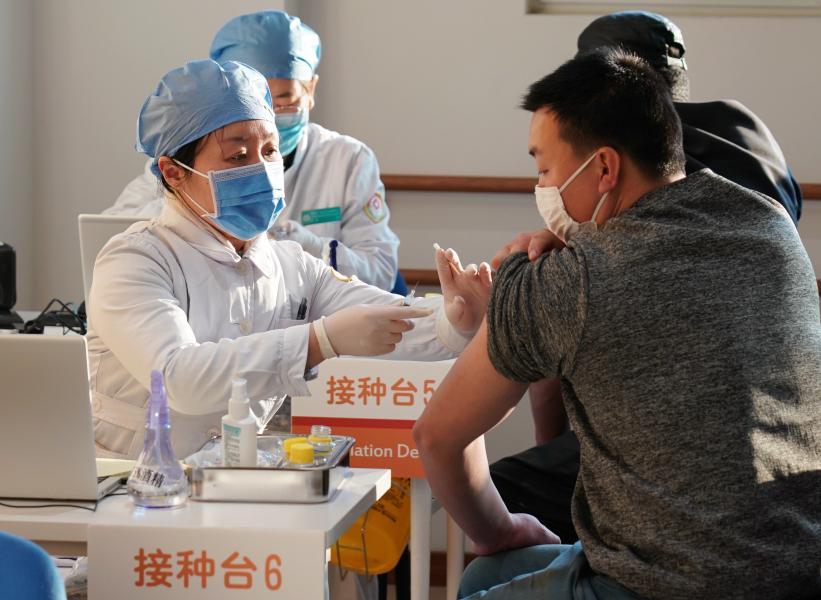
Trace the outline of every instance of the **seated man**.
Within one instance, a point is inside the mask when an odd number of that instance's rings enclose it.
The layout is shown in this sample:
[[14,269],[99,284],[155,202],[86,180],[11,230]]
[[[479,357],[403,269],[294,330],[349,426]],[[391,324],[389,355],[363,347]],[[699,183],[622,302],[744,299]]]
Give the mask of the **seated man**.
[[[791,220],[774,200],[747,190],[706,169],[685,177],[680,125],[667,85],[645,61],[620,50],[601,50],[576,57],[531,87],[522,106],[533,113],[528,141],[540,177],[535,199],[548,228],[568,243],[532,262],[521,252],[508,257],[497,273],[485,324],[442,383],[413,431],[434,494],[485,556],[467,568],[461,594],[485,598],[817,598],[821,592],[821,318],[812,267]],[[573,520],[581,542],[556,546],[557,538],[530,515],[508,513],[490,478],[482,436],[516,405],[529,382],[560,377],[566,410],[581,447],[581,467],[573,499]]]
[[[690,102],[690,88],[685,59],[686,49],[681,31],[673,22],[661,15],[640,11],[626,11],[606,15],[593,20],[578,36],[579,53],[602,47],[619,46],[641,56],[662,75],[670,87],[676,111],[682,122],[685,170],[688,174],[706,167],[737,184],[767,195],[780,202],[795,223],[801,215],[802,198],[801,192],[774,137],[765,124],[745,106],[734,100],[720,100],[708,102]],[[552,417],[563,412],[558,381],[534,383],[530,394],[536,429],[537,446],[519,454],[505,458],[491,465],[491,475],[510,511],[531,513],[566,541],[577,540],[570,518],[570,501],[579,466],[579,445],[574,432],[564,430],[565,422]],[[548,236],[554,245],[562,241],[543,232],[536,236],[530,254],[533,259],[542,252],[535,247]],[[532,238],[524,233],[518,242],[511,245],[510,249],[528,249]],[[510,250],[500,254],[496,267]]]

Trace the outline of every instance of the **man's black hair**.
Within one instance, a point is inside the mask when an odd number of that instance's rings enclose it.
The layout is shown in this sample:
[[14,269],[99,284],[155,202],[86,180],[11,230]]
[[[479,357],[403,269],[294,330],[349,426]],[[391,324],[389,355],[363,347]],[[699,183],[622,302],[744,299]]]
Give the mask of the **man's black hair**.
[[609,146],[629,156],[646,175],[655,178],[671,175],[684,169],[681,123],[673,105],[668,84],[656,70],[636,55],[614,48],[600,48],[576,56],[530,87],[522,102],[522,108],[531,112],[546,108],[557,118],[561,137],[581,156],[601,146]]

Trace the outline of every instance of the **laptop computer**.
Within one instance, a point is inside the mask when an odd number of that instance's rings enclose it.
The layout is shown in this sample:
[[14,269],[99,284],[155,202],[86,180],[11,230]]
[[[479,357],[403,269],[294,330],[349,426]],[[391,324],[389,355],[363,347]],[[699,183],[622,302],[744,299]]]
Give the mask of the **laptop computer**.
[[0,336],[0,421],[3,425],[0,444],[0,498],[55,500],[99,500],[119,486],[120,476],[97,478],[86,340],[79,335],[55,336],[17,334]]
[[94,265],[98,253],[111,237],[124,231],[134,223],[146,220],[146,217],[94,214],[79,214],[78,219],[82,266],[82,274],[85,300],[87,301],[91,285]]

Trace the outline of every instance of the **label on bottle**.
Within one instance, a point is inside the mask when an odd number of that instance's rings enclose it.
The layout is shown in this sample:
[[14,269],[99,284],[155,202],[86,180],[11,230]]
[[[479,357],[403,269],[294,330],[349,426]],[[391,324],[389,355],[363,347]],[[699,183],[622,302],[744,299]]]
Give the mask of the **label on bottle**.
[[223,462],[224,466],[239,466],[241,461],[240,454],[240,440],[241,430],[239,427],[226,424],[223,424],[223,453],[224,451]]
[[161,488],[165,480],[165,475],[162,473],[150,468],[142,466],[137,466],[132,472],[130,477],[152,487]]

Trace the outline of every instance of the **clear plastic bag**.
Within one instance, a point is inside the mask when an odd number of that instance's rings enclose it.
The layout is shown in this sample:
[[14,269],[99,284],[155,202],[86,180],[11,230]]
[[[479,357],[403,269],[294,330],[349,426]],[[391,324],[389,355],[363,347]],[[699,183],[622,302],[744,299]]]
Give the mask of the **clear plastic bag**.
[[[187,466],[204,468],[205,467],[219,467],[223,466],[222,452],[222,444],[218,443],[207,443],[201,450],[185,458],[184,462]],[[257,448],[257,467],[262,467],[273,468],[279,466],[282,461],[283,452],[280,444],[275,444]]]
[[71,570],[64,580],[67,600],[87,600],[88,596],[88,557],[83,556],[77,558]]

